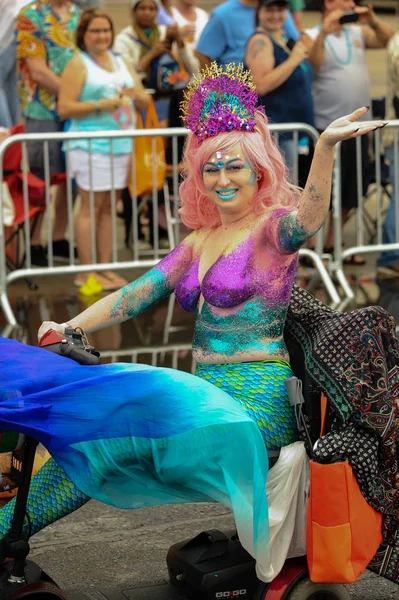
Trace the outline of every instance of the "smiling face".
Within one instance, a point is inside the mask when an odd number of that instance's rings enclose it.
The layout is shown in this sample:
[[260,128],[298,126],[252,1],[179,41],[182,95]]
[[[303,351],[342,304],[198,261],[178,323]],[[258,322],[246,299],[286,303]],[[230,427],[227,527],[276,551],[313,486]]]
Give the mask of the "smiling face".
[[84,37],[84,44],[86,51],[90,54],[95,54],[103,52],[109,49],[113,43],[113,32],[109,20],[103,17],[97,17],[92,19],[87,28]]
[[219,211],[223,211],[227,213],[242,213],[251,210],[253,197],[257,189],[257,180],[256,175],[249,163],[247,157],[243,151],[241,145],[238,143],[230,147],[215,152],[203,166],[202,171],[203,181],[207,196],[217,207]]
[[286,17],[286,6],[278,4],[274,5],[266,6],[262,6],[259,8],[258,15],[260,25],[266,30],[272,32],[282,31]]

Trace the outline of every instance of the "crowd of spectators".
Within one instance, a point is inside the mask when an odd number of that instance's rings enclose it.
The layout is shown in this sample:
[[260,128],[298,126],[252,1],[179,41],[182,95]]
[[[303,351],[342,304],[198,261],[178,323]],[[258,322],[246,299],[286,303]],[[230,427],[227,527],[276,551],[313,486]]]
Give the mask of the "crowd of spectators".
[[[146,108],[150,91],[153,95],[159,121],[162,127],[179,125],[179,104],[184,87],[200,68],[215,61],[219,64],[244,63],[252,72],[261,102],[272,123],[302,122],[314,126],[321,132],[333,120],[359,107],[371,104],[366,57],[367,51],[388,47],[388,76],[387,118],[399,117],[399,40],[390,25],[377,17],[371,5],[362,8],[352,0],[320,0],[321,18],[317,27],[303,30],[303,0],[228,0],[216,6],[209,15],[192,0],[132,0],[126,11],[127,26],[114,37],[112,14],[103,13],[104,1],[98,0],[0,0],[0,126],[8,128],[23,118],[27,132],[60,132],[71,126],[72,131],[114,130],[135,127],[134,110]],[[95,182],[96,229],[103,234],[96,240],[101,262],[107,262],[110,250],[103,240],[109,230],[111,204],[110,183],[104,175],[109,168],[109,144],[97,144],[93,151],[95,177],[90,178],[86,147],[83,142],[67,147],[71,171],[77,183],[82,205],[77,225],[79,260],[89,263],[92,258],[85,233],[90,229],[89,188]],[[341,145],[341,191],[343,224],[358,200],[355,139]],[[54,257],[67,257],[71,254],[65,234],[67,212],[65,184],[56,187],[53,253]],[[131,148],[121,143],[113,148],[117,194],[126,184]],[[31,172],[44,179],[43,144],[29,143],[29,161]],[[31,238],[32,263],[40,265],[47,264],[46,248],[42,247],[40,221]],[[65,151],[58,142],[50,147],[50,176],[65,171]],[[392,200],[383,231],[384,243],[397,240],[395,206]],[[288,166],[292,169],[297,149],[290,134],[278,138]],[[399,252],[381,254],[379,266],[394,275],[399,275]],[[100,278],[103,287],[122,284],[114,274],[108,272]],[[368,143],[365,135],[362,139],[362,162],[365,172],[368,164]],[[386,142],[391,178],[395,175],[391,140]],[[83,14],[86,30],[79,29],[83,11],[94,7],[99,11]],[[327,252],[333,247],[333,233],[330,229],[326,242]],[[350,259],[352,265],[364,264],[363,257],[355,256]],[[353,14],[344,24],[341,20],[348,12]]]

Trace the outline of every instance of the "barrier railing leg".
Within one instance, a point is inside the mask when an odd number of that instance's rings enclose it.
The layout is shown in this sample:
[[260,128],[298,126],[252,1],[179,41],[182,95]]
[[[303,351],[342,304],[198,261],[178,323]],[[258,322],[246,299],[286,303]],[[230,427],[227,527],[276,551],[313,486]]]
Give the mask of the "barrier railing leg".
[[355,297],[355,295],[352,289],[349,284],[342,268],[340,267],[339,267],[334,270],[334,274],[337,280],[341,286],[346,296],[349,300],[353,300]]
[[0,303],[6,318],[8,324],[13,326],[17,325],[17,321],[13,312],[7,296],[5,292],[0,293]]
[[303,247],[300,251],[300,256],[308,256],[313,261],[318,274],[323,282],[326,290],[331,300],[332,306],[334,309],[342,301],[335,286],[330,276],[319,255],[317,255],[315,251]]

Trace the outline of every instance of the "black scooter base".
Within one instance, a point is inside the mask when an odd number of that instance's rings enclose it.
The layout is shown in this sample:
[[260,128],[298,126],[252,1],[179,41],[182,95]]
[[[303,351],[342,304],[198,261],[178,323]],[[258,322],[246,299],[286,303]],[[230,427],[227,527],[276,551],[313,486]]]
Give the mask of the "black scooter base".
[[2,566],[0,576],[0,600],[67,600],[67,598],[50,578],[34,562],[27,560],[24,571],[25,582],[21,584],[10,582],[9,580],[13,566],[13,560],[8,560]]

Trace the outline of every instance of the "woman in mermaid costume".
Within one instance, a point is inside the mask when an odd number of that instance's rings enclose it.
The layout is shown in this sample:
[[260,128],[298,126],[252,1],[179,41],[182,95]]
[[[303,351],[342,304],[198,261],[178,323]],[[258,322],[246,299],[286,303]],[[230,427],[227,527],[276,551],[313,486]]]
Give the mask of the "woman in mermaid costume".
[[[332,123],[319,138],[306,188],[301,192],[289,184],[284,161],[269,131],[265,114],[257,106],[257,95],[249,74],[241,66],[229,65],[225,72],[213,64],[191,82],[183,107],[187,127],[191,130],[185,148],[186,175],[180,189],[182,221],[194,231],[155,267],[135,281],[96,303],[68,323],[71,328],[81,327],[87,333],[130,319],[173,292],[185,310],[196,311],[192,354],[198,365],[196,377],[173,370],[120,363],[87,368],[41,350],[0,338],[0,429],[11,429],[32,435],[45,445],[53,456],[33,479],[28,504],[31,532],[36,532],[94,498],[122,508],[200,501],[219,501],[232,508],[241,543],[256,558],[258,576],[267,582],[270,578],[267,504],[265,486],[268,467],[266,449],[277,449],[296,440],[296,426],[283,381],[292,375],[282,333],[298,260],[298,250],[321,226],[329,207],[334,146],[339,141],[367,133],[383,123],[356,121],[368,111],[365,107]],[[0,536],[7,531],[13,508],[13,501],[0,512]],[[39,340],[50,328],[63,334],[66,324],[44,322],[39,331]]]

